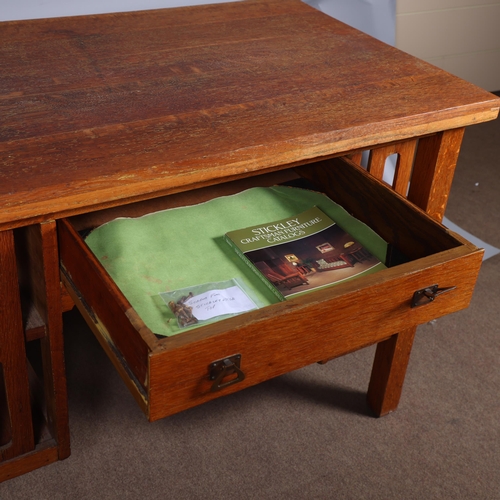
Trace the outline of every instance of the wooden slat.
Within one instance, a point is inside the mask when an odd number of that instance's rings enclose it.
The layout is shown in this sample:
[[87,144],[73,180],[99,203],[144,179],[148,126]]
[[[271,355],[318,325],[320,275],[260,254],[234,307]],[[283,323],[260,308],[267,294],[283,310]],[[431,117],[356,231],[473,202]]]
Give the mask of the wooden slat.
[[27,317],[25,321],[26,340],[40,339],[40,347],[43,375],[38,384],[31,384],[32,390],[37,389],[36,397],[43,401],[49,433],[57,442],[60,459],[65,458],[70,455],[69,430],[62,325],[62,307],[56,225],[53,220],[40,225],[33,225],[18,229],[16,233],[17,252],[21,262],[18,267],[22,277],[23,296]]
[[3,368],[3,380],[10,418],[10,442],[0,449],[0,462],[34,450],[34,439],[31,412],[27,363],[24,342],[24,335],[13,233],[9,231],[0,232],[0,267],[1,271],[0,282],[0,362]]
[[0,464],[0,483],[7,480],[14,478],[54,462],[58,460],[58,449],[54,440],[50,440],[37,446],[33,451],[11,459]]
[[46,404],[51,434],[57,441],[59,459],[67,458],[70,454],[70,443],[68,409],[64,352],[61,295],[57,233],[55,220],[33,227],[32,238],[38,242],[40,265],[43,275],[39,278],[44,287],[40,294],[39,302],[42,316],[46,324],[47,334],[41,341],[41,349],[43,362]]
[[392,155],[397,155],[397,159],[392,186],[395,191],[404,196],[406,196],[412,171],[417,141],[417,139],[397,143],[373,149],[370,153],[367,170],[378,179],[382,179],[385,171],[385,167],[387,158]]
[[359,152],[352,153],[345,156],[352,161],[354,163],[358,165],[361,165],[362,161],[363,153],[362,151],[357,151]]

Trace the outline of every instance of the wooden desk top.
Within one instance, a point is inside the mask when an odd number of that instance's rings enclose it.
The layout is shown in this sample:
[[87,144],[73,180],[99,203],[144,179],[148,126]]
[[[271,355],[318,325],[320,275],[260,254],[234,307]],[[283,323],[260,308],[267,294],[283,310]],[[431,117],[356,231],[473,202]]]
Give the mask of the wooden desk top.
[[0,23],[0,229],[7,228],[155,196],[258,171],[264,171],[369,146],[494,119],[498,114],[500,100],[491,94],[343,24],[297,0],[250,0],[241,2],[150,11]]

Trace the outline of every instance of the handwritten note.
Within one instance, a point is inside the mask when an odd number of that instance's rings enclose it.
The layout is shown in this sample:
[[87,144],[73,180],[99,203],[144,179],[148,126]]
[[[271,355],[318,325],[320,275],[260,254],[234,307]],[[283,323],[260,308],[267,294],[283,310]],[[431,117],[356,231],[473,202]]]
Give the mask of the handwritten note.
[[195,318],[201,321],[210,319],[219,316],[229,314],[236,314],[248,311],[256,308],[255,304],[249,298],[238,286],[233,286],[228,288],[212,290],[206,292],[192,297],[185,302],[189,307],[192,307],[192,313]]

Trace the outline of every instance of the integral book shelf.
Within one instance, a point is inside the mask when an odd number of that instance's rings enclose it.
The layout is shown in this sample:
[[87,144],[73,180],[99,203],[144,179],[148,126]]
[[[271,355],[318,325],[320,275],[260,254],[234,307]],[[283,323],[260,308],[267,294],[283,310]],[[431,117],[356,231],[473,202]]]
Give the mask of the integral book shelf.
[[[417,325],[468,306],[481,261],[482,251],[440,226],[465,126],[497,118],[500,98],[340,23],[297,0],[248,1],[162,10],[0,23],[0,163],[0,482],[68,456],[70,451],[63,343],[63,312],[77,306],[149,420],[155,420],[315,362],[322,362],[375,343],[377,347],[367,397],[376,416],[396,410]],[[160,338],[150,331],[86,245],[81,233],[119,216],[135,216],[172,207],[187,206],[253,187],[295,182],[306,180],[377,232],[390,246],[386,270],[171,337]],[[394,153],[398,159],[391,187],[381,182],[386,158]],[[367,171],[360,167],[362,151],[370,151]]]

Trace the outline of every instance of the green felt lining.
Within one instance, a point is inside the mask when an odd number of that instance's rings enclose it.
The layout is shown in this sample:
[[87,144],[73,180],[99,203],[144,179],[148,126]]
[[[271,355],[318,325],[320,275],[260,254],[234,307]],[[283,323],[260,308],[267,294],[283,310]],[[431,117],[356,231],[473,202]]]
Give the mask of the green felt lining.
[[211,282],[218,282],[236,278],[259,308],[279,301],[277,297],[263,284],[222,238],[226,232],[262,223],[283,219],[317,206],[348,232],[380,260],[384,263],[387,250],[387,243],[364,224],[352,217],[340,206],[321,193],[294,187],[275,186],[270,188],[253,188],[234,195],[217,198],[201,204],[157,212],[138,218],[118,218],[93,230],[85,239],[88,245],[148,327],[156,334],[170,336],[186,330],[179,328],[172,313],[158,294],[163,292]]

